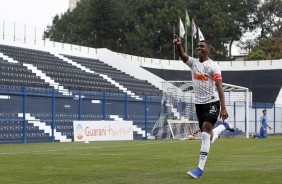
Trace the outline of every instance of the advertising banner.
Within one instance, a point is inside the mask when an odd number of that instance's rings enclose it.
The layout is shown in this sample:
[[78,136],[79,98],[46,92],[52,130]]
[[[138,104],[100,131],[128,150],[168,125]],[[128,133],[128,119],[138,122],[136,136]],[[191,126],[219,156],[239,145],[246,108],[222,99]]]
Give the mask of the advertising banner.
[[133,140],[133,122],[131,121],[73,121],[74,140],[75,142],[96,141],[118,140]]

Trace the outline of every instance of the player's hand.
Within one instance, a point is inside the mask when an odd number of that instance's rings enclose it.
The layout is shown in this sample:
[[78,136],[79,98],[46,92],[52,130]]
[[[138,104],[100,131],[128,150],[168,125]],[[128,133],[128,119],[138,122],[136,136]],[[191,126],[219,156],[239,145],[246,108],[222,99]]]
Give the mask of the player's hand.
[[176,44],[174,45],[180,44],[180,40],[178,36],[175,34],[175,38],[173,40],[173,44]]
[[222,108],[220,112],[220,117],[223,121],[224,120],[228,118],[228,114],[226,108]]

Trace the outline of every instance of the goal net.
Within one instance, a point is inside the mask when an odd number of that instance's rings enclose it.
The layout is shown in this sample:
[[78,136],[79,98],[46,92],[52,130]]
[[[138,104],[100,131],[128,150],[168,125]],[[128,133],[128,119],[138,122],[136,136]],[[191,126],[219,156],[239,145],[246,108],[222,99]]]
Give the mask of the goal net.
[[[163,95],[161,103],[161,109],[158,120],[156,122],[151,132],[151,135],[155,136],[156,139],[186,139],[192,135],[196,139],[201,137],[198,123],[196,113],[193,89],[191,81],[162,81]],[[229,116],[228,121],[233,125],[236,130],[235,133],[224,132],[224,136],[244,136],[248,137],[248,114],[249,104],[248,95],[249,97],[248,89],[243,87],[227,84],[223,84],[223,89],[224,89],[226,105],[228,112]]]
[[195,139],[200,139],[201,135],[199,129],[198,121],[189,121],[184,119],[182,120],[176,120],[168,119],[167,121],[171,137],[171,138],[176,139],[180,139],[182,140],[189,139],[189,136],[192,136],[194,140]]

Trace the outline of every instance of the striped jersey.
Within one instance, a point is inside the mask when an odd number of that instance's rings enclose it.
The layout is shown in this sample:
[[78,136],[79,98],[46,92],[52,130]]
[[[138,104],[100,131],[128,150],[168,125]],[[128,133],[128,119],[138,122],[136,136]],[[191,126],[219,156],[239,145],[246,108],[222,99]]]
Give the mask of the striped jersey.
[[219,98],[215,82],[216,79],[221,79],[221,71],[219,65],[213,61],[209,58],[209,59],[201,63],[199,60],[189,56],[189,60],[185,63],[190,67],[192,76],[192,82],[194,90],[195,96],[195,103],[198,104],[205,104],[217,101],[219,100]]

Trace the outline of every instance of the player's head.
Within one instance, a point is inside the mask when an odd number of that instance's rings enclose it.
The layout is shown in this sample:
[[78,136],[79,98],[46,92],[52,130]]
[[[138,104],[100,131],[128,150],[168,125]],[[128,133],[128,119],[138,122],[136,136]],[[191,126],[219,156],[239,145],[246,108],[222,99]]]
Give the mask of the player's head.
[[196,47],[197,54],[199,58],[200,61],[204,61],[208,59],[208,57],[210,50],[210,44],[209,42],[205,40],[200,40],[202,41],[199,41]]
[[267,110],[265,109],[262,111],[265,116],[267,114]]

